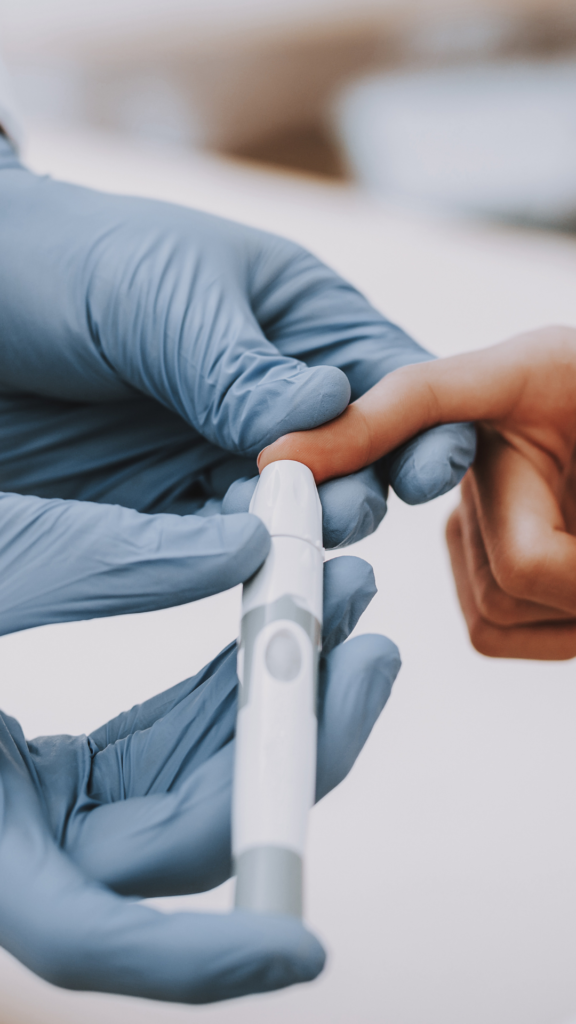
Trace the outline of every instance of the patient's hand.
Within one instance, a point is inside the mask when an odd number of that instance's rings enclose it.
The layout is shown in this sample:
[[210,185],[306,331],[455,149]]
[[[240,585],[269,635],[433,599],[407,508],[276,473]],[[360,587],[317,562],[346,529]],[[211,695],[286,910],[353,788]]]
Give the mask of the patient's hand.
[[400,369],[385,378],[337,419],[313,432],[287,435],[261,453],[259,467],[279,458],[293,458],[308,464],[319,481],[344,472],[349,473],[391,451],[409,437],[436,424],[467,419],[479,421],[478,458],[462,484],[462,501],[448,522],[448,541],[459,598],[474,646],[484,654],[501,657],[563,659],[576,656],[576,329],[548,328],[526,334],[486,350]]

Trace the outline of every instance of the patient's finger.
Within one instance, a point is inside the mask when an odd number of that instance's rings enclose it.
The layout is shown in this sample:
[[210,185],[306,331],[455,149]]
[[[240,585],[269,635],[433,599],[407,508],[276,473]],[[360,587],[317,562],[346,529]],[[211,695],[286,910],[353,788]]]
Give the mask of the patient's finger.
[[[500,421],[527,398],[525,411],[537,434],[544,407],[571,420],[576,402],[576,342],[571,332],[559,329],[546,331],[546,345],[542,343],[541,331],[479,351],[439,360],[402,367],[390,373],[334,420],[314,430],[285,435],[261,452],[258,461],[259,469],[277,459],[294,459],[309,465],[318,482],[353,472],[387,454],[412,437],[439,424],[467,421]],[[568,438],[553,433],[546,440],[562,447],[564,456],[569,454]]]
[[[260,453],[258,463],[260,471],[270,462],[279,459],[292,459],[303,462],[309,466],[318,482],[355,471],[387,454],[423,431],[440,424],[486,418],[505,407],[505,401],[494,403],[493,372],[484,351],[453,358],[403,367],[389,374],[358,400],[352,404],[336,419],[312,431],[295,432],[280,438]],[[504,375],[499,376],[500,391],[505,392]],[[477,386],[482,373],[486,379],[484,386]]]
[[523,453],[496,433],[480,431],[477,458],[472,479],[480,528],[494,578],[503,591],[514,598],[532,601],[576,616],[576,538],[567,532],[557,497],[546,478]]
[[484,620],[498,626],[508,626],[547,621],[567,620],[573,617],[570,614],[544,605],[514,597],[506,593],[497,583],[492,571],[478,520],[474,494],[473,473],[464,479],[462,486],[462,499],[459,511],[459,518],[466,571],[472,590],[475,604]]
[[576,622],[524,625],[505,627],[496,626],[483,618],[475,602],[473,592],[466,569],[466,561],[463,548],[460,508],[457,508],[448,521],[447,538],[453,572],[460,604],[468,629],[472,644],[479,653],[491,657],[537,660],[566,660],[576,656]]

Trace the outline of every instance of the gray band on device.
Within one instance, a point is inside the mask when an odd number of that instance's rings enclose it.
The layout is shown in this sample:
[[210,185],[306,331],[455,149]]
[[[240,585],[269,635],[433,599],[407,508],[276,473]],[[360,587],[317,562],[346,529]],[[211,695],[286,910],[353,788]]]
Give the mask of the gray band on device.
[[[240,643],[244,650],[243,682],[239,689],[238,708],[242,707],[248,702],[254,644],[258,635],[265,626],[275,621],[284,620],[292,621],[301,626],[310,639],[316,652],[321,650],[321,625],[313,614],[299,605],[290,595],[285,595],[268,604],[259,606],[247,612],[243,617],[241,622]],[[316,713],[318,658],[314,657],[314,713]]]
[[235,869],[237,876],[235,902],[236,908],[257,912],[283,914],[301,917],[303,909],[303,867],[302,858],[294,851],[286,848],[274,846],[259,846],[245,851],[235,859]]

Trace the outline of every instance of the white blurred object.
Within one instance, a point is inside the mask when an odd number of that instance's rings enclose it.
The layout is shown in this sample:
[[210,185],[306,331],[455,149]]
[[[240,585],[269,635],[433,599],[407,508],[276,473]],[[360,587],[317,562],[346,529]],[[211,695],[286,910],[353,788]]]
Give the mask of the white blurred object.
[[531,63],[520,62],[373,76],[356,82],[343,91],[336,108],[336,126],[354,173],[363,184],[391,198],[400,199],[431,208],[552,223],[574,220],[576,216],[576,59],[568,61]]

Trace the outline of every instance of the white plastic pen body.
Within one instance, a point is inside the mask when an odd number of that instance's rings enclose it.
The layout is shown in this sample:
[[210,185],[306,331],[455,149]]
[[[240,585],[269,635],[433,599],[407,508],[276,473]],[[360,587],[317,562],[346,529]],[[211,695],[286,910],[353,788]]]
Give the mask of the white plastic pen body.
[[321,507],[312,473],[304,464],[282,460],[264,468],[249,509],[264,521],[271,535],[271,549],[263,566],[244,586],[238,660],[239,689],[232,819],[232,845],[236,875],[236,907],[257,911],[302,915],[303,865],[308,815],[315,793],[317,721],[316,712],[318,665],[321,642],[323,557]]

